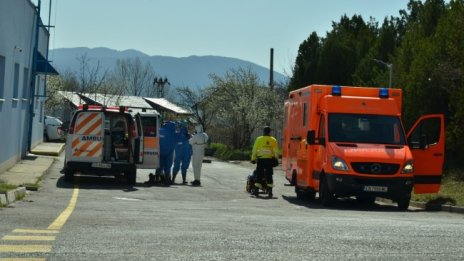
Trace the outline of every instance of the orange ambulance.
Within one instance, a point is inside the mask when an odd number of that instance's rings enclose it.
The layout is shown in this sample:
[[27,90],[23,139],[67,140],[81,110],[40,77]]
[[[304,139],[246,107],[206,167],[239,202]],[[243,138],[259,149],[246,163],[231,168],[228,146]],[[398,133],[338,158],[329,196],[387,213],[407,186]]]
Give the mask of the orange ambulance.
[[355,196],[360,202],[373,203],[377,197],[387,198],[397,202],[399,209],[406,210],[409,206],[412,189],[416,193],[437,193],[440,188],[444,154],[445,135],[443,115],[438,114],[422,116],[406,134],[401,121],[402,105],[402,89],[317,85],[312,85],[290,92],[285,104],[285,111],[283,135],[283,153],[282,166],[287,179],[294,187],[298,198],[314,198],[317,191],[323,205],[328,206],[338,197],[348,197]]

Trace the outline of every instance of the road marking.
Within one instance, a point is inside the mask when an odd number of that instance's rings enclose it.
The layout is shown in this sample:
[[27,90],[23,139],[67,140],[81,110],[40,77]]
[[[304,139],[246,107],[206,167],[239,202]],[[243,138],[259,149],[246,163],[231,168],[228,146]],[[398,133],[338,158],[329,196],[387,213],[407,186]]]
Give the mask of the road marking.
[[113,199],[121,200],[134,201],[142,201],[142,199],[132,198],[118,197],[113,197]]
[[56,234],[60,232],[57,230],[49,230],[41,229],[43,230],[35,229],[14,229],[12,233],[21,233],[38,234]]
[[51,251],[52,247],[52,245],[0,245],[0,252],[5,252],[24,253],[34,253],[38,252],[47,253]]
[[48,228],[48,229],[53,230],[60,230],[64,225],[72,213],[76,206],[79,192],[79,188],[76,184],[74,187],[72,196],[69,204],[67,207],[55,220]]
[[19,241],[53,241],[55,240],[55,236],[21,236],[11,235],[7,235],[2,238],[2,240]]
[[18,257],[14,258],[0,258],[0,261],[44,261],[48,259],[45,258],[31,258],[27,257],[21,258],[22,257]]

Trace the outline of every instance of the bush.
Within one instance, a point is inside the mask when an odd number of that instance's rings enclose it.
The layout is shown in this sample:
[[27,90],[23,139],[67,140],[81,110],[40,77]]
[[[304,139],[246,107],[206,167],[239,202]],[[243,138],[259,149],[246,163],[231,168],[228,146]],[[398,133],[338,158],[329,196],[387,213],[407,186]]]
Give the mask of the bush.
[[220,159],[225,160],[250,160],[251,150],[249,149],[233,149],[230,147],[224,144],[218,143],[211,143],[210,145],[210,149],[214,152],[213,156]]

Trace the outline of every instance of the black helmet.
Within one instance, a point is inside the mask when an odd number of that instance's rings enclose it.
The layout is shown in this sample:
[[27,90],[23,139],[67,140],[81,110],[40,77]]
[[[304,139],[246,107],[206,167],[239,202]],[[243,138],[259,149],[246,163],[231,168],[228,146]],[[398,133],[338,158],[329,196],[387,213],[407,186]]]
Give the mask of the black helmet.
[[269,135],[271,133],[271,129],[270,126],[265,126],[263,129],[263,134],[265,135]]

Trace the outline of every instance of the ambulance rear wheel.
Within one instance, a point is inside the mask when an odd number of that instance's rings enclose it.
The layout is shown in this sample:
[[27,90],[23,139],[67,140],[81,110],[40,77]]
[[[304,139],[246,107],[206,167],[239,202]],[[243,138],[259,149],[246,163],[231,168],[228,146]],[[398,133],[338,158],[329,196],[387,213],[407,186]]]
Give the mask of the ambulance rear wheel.
[[72,182],[74,177],[74,171],[66,167],[65,166],[64,173],[64,180],[68,182]]
[[305,199],[305,195],[304,191],[303,191],[295,185],[295,190],[296,196],[298,200],[303,200]]
[[126,172],[125,175],[127,180],[127,184],[130,185],[135,185],[136,183],[136,169],[134,168],[135,169],[131,169],[131,170]]

